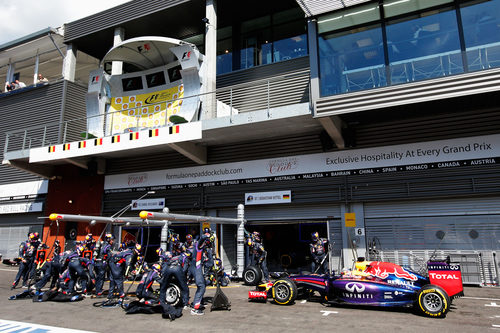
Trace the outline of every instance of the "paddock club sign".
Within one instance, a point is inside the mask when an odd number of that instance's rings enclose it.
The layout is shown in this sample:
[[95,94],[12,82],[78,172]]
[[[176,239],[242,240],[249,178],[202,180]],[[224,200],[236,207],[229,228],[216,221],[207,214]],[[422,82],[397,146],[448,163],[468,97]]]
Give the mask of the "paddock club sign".
[[495,164],[500,163],[500,135],[488,135],[475,137],[434,141],[410,144],[305,155],[231,163],[219,164],[155,171],[146,171],[132,174],[110,175],[105,178],[105,193],[149,190],[174,189],[208,186],[219,186],[294,180],[353,175],[374,174],[397,172],[416,172],[424,170]]

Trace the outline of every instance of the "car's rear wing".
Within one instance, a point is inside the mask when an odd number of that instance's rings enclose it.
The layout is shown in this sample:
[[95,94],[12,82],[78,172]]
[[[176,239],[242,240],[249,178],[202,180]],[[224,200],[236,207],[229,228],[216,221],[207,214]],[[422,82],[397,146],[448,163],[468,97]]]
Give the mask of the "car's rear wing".
[[456,297],[463,296],[463,288],[461,271],[459,263],[451,263],[443,261],[428,261],[427,266],[429,275],[429,279],[431,284],[437,285],[443,288],[451,298]]

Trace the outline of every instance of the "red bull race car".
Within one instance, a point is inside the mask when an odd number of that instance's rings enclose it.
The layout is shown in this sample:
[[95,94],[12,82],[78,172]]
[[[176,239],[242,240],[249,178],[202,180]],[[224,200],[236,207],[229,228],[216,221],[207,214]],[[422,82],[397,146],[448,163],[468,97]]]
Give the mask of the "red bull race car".
[[249,291],[249,300],[266,300],[273,297],[275,303],[282,305],[292,304],[298,295],[307,295],[312,292],[318,292],[324,302],[331,304],[348,304],[393,307],[413,307],[417,309],[423,314],[430,317],[444,317],[449,310],[452,299],[463,295],[463,289],[460,265],[446,261],[429,261],[427,265],[428,275],[424,276],[393,263],[377,261],[357,261],[354,270],[345,272],[340,275],[319,275],[315,274],[305,275],[292,275],[280,278],[273,282],[258,285],[256,290]]

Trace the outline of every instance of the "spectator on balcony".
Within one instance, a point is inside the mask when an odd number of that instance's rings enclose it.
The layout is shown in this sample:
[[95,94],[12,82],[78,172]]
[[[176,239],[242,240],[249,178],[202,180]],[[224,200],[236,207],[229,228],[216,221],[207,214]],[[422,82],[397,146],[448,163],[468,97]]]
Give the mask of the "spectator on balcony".
[[9,92],[13,90],[14,90],[14,86],[11,83],[7,82],[5,84],[4,92]]
[[43,76],[42,74],[38,74],[38,78],[36,83],[38,84],[39,83],[44,83],[48,82],[48,79]]
[[15,82],[18,87],[18,88],[22,88],[26,87],[26,84],[25,83],[20,81],[17,79],[16,78]]

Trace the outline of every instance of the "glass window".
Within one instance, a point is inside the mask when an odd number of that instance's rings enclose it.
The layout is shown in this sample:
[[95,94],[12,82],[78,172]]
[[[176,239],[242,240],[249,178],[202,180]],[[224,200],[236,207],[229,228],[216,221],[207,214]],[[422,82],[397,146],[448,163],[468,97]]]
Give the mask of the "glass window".
[[169,80],[171,83],[182,79],[182,77],[181,72],[182,68],[179,64],[178,66],[172,67],[167,70],[169,78]]
[[453,0],[431,0],[433,1],[425,0],[386,0],[383,5],[385,18],[387,18],[403,14],[407,14],[413,12],[418,11],[439,5],[453,2]]
[[384,59],[381,27],[378,25],[336,34],[325,35],[319,38],[319,44],[320,69],[321,77],[321,95],[328,95],[373,88],[382,85],[386,85],[383,79],[384,63]]
[[318,20],[318,32],[321,33],[350,27],[362,24],[379,20],[380,18],[379,6],[376,4],[369,4],[362,6],[353,8],[340,12],[335,12],[335,13],[323,16]]
[[146,80],[148,88],[157,87],[155,86],[165,85],[166,82],[164,72],[162,71],[160,72],[154,73],[146,75]]
[[134,77],[126,78],[122,79],[122,87],[124,92],[128,91],[137,90],[143,89],[142,78],[142,77],[138,76],[140,77]]
[[216,63],[217,70],[217,74],[227,73],[232,71],[232,59],[233,61],[232,52],[233,51],[232,44],[232,27],[226,27],[217,30],[217,39],[218,37],[217,45],[217,65]]
[[500,0],[494,0],[490,1],[477,1],[470,5],[460,8],[462,19],[468,66],[469,71],[473,71],[496,67],[500,66]]

